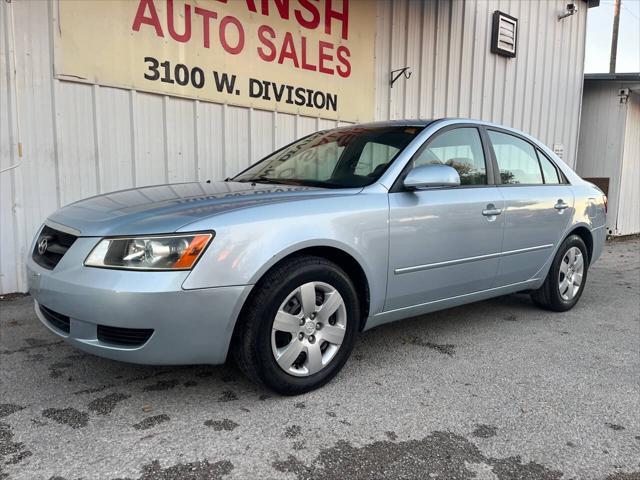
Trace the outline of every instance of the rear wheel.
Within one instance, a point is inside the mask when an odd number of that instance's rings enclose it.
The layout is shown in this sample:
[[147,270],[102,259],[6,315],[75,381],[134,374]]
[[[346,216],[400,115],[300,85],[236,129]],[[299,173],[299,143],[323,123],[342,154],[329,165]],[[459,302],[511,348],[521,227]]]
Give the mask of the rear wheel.
[[334,377],[342,367],[351,353],[357,334],[361,311],[355,288],[350,278],[339,266],[321,257],[306,256],[292,258],[277,266],[260,281],[244,309],[234,340],[233,352],[238,365],[251,379],[281,394],[292,395],[303,393],[322,386]]
[[587,277],[588,263],[587,249],[583,240],[578,235],[571,235],[566,239],[558,250],[544,283],[541,288],[533,292],[531,296],[535,303],[547,309],[555,311],[567,311],[575,306],[583,292]]

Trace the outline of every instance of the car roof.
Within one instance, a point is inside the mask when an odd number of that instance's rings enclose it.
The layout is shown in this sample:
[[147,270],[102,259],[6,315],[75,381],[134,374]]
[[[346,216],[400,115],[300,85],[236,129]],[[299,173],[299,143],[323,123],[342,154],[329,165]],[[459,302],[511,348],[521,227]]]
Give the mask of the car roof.
[[504,125],[477,119],[458,117],[439,117],[441,118],[423,119],[407,119],[385,120],[351,124],[343,125],[336,128],[348,128],[356,126],[363,127],[379,127],[404,126],[425,127],[433,123],[443,121],[454,121],[457,123],[469,123],[509,130],[523,134],[525,133],[514,128]]
[[400,127],[419,127],[423,128],[437,122],[463,123],[467,123],[509,131],[520,135],[530,140],[539,145],[543,143],[540,140],[527,133],[512,127],[496,123],[476,119],[460,117],[443,117],[432,119],[409,119],[387,120],[353,124],[343,125],[339,127],[328,129],[326,130],[335,130],[353,128],[354,126],[361,127],[376,128],[391,127],[395,126]]
[[442,120],[440,119],[399,119],[397,120],[388,120],[359,123],[344,125],[337,128],[348,128],[356,126],[361,127],[389,127],[396,126],[400,127],[405,126],[424,127],[432,123],[437,120]]

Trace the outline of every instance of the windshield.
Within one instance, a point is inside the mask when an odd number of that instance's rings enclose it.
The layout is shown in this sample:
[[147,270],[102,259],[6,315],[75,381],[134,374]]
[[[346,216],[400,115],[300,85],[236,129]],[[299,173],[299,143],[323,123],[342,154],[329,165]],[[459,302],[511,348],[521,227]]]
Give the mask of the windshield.
[[415,137],[424,128],[412,126],[386,126],[384,127],[361,127],[343,128],[315,133],[300,140],[271,155],[238,175],[232,180],[242,182],[271,183],[338,188],[363,187],[376,181],[397,156]]

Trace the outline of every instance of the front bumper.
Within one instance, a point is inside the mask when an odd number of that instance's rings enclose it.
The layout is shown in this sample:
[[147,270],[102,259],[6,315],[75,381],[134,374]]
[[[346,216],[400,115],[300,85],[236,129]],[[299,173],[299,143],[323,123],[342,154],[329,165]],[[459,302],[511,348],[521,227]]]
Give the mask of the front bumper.
[[[182,286],[190,271],[164,272],[143,272],[103,269],[83,266],[83,261],[98,239],[80,237],[53,270],[43,269],[30,258],[27,263],[29,289],[36,302],[36,312],[40,320],[53,332],[81,350],[111,359],[135,363],[160,365],[181,364],[219,364],[225,361],[236,319],[250,289],[251,285],[183,290]],[[98,339],[98,325],[135,329],[152,329],[153,333],[145,343],[139,346],[116,345]],[[69,334],[55,327],[40,311],[40,305],[69,318]]]

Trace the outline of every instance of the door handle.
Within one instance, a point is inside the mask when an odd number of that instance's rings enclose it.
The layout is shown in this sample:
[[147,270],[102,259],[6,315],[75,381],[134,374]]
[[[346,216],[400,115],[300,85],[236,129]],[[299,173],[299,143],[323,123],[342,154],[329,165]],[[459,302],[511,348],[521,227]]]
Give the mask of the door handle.
[[562,199],[558,199],[557,203],[554,205],[554,209],[561,211],[566,209],[569,208],[569,204],[565,203]]
[[502,209],[497,208],[492,204],[490,204],[486,206],[486,208],[482,211],[482,215],[487,217],[500,215],[502,213]]

